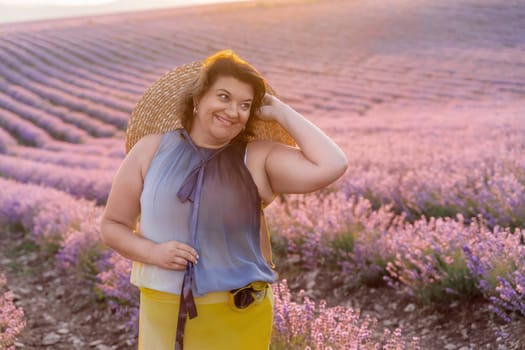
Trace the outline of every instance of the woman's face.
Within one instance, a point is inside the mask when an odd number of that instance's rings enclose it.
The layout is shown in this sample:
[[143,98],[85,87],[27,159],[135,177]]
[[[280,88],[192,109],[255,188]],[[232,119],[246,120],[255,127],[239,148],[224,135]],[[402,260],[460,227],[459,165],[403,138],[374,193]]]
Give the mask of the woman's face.
[[202,146],[215,147],[219,147],[229,142],[241,132],[245,126],[248,120],[253,99],[253,89],[249,84],[242,82],[231,76],[223,76],[217,78],[215,82],[204,94],[200,99],[195,99],[194,104],[197,108],[197,113],[194,117],[191,133],[192,138]]

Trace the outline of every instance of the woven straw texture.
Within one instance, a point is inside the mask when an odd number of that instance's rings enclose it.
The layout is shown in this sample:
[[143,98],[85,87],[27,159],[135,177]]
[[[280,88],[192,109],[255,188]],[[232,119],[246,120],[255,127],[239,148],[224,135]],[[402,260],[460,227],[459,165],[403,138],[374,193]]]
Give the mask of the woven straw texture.
[[[183,91],[183,87],[197,79],[203,63],[200,61],[182,65],[170,71],[158,79],[145,93],[138,102],[135,108],[133,109],[126,133],[126,152],[128,152],[139,139],[148,134],[163,133],[177,129],[182,127],[181,118],[183,111],[180,110],[182,106],[181,102]],[[257,119],[253,127],[254,135],[245,141],[264,140],[272,140],[293,146],[297,145],[293,138],[275,121],[265,121]],[[269,87],[269,93],[274,94],[274,90]]]

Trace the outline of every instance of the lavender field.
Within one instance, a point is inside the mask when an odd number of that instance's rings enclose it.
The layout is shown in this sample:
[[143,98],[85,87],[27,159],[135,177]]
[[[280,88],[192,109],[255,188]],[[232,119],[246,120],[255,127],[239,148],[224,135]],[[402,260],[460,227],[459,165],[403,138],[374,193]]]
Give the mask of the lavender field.
[[[281,280],[274,288],[276,298],[273,349],[525,349],[525,321],[525,21],[525,6],[518,1],[472,0],[396,0],[382,3],[338,0],[320,1],[255,2],[19,24],[0,24],[0,235],[21,231],[40,249],[51,255],[59,268],[74,279],[80,276],[128,336],[105,345],[75,341],[59,332],[54,343],[24,344],[26,349],[134,349],[139,293],[129,282],[130,263],[100,244],[98,223],[115,172],[124,156],[124,133],[131,110],[146,88],[168,69],[229,47],[255,65],[284,100],[310,119],[342,145],[351,163],[342,179],[321,193],[284,196],[266,209]],[[415,324],[385,323],[351,305],[355,287],[372,291],[380,289],[421,308],[438,309],[443,305],[463,305],[475,299],[490,311],[490,322],[502,326],[481,340],[474,339],[475,329],[466,329],[462,337],[451,339],[432,329],[419,332]],[[0,350],[21,347],[28,315],[23,313],[20,297],[10,295],[9,262],[0,260],[0,272],[7,275],[0,282]],[[510,323],[522,331],[513,334],[502,331]]]

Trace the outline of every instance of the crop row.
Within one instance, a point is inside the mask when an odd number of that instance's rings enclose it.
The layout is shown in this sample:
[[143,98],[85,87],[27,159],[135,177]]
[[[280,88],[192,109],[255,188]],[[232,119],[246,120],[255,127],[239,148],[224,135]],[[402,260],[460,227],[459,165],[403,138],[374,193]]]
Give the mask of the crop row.
[[[129,108],[129,104],[122,103],[123,101],[130,100],[132,96],[114,88],[111,90],[93,82],[85,77],[83,79],[75,78],[74,72],[79,70],[79,66],[69,66],[67,62],[56,57],[51,53],[47,56],[41,57],[39,52],[30,52],[31,48],[26,51],[20,47],[20,43],[12,44],[7,40],[2,41],[2,49],[12,59],[5,62],[15,68],[28,78],[33,79],[43,84],[49,85],[77,97],[83,98],[92,96],[96,98],[105,105],[112,108],[125,111]],[[120,98],[116,99],[109,98],[113,95]],[[64,69],[66,65],[69,69]]]
[[440,303],[452,300],[464,300],[483,295],[501,317],[507,320],[514,316],[525,316],[525,296],[524,292],[525,258],[524,231],[519,229],[512,232],[508,229],[497,227],[490,229],[483,218],[470,218],[469,223],[459,214],[454,218],[423,218],[409,223],[404,215],[397,215],[389,205],[373,210],[371,203],[364,198],[348,197],[343,192],[336,192],[321,196],[310,195],[289,197],[286,202],[277,203],[267,209],[276,249],[296,261],[307,270],[322,268],[347,276],[345,283],[349,286],[359,284],[377,285],[387,284],[424,303]]
[[47,132],[33,123],[22,118],[16,114],[10,111],[0,107],[0,127],[18,140],[23,144],[35,146],[42,146],[51,140],[51,138]]
[[[120,163],[121,159],[119,158],[114,158],[102,155],[97,155],[90,152],[84,154],[72,152],[58,152],[40,148],[20,146],[9,148],[9,155],[10,155],[27,160],[49,164],[53,164],[66,167],[88,169],[94,169],[107,170],[115,172]],[[2,142],[1,131],[0,133],[0,151]]]
[[60,140],[65,140],[74,143],[81,143],[88,135],[85,131],[70,124],[64,122],[58,118],[47,114],[38,108],[26,105],[1,92],[0,93],[0,106],[4,109],[11,112],[16,115],[35,124],[47,132],[54,137]]
[[14,147],[17,143],[16,139],[9,133],[2,128],[1,127],[1,120],[0,123],[0,153],[6,153],[9,148]]
[[[8,37],[4,39],[4,47],[17,47],[26,51],[25,58],[37,61],[35,58],[41,57],[40,62],[36,64],[42,66],[48,65],[59,70],[66,67],[66,72],[71,73],[73,77],[79,77],[88,82],[96,82],[103,86],[119,90],[133,94],[138,92],[139,86],[134,85],[138,82],[132,83],[132,79],[127,78],[122,74],[117,74],[113,68],[105,67],[106,63],[102,62],[98,65],[93,64],[93,59],[88,56],[84,56],[82,52],[77,52],[66,47],[61,47],[59,43],[48,43],[49,39],[42,36],[38,39],[32,35],[21,38],[12,38]],[[115,68],[118,70],[123,68]]]
[[0,176],[7,178],[15,179],[20,182],[37,184],[45,186],[59,189],[74,196],[95,200],[100,203],[104,203],[109,192],[114,171],[110,170],[74,168],[67,166],[62,166],[54,164],[38,162],[0,154]]
[[[58,89],[47,83],[48,77],[45,73],[37,71],[33,68],[18,64],[14,62],[10,65],[6,64],[12,59],[9,55],[3,54],[0,50],[0,57],[5,63],[0,66],[0,73],[12,84],[20,86],[34,95],[38,95],[42,99],[56,105],[66,107],[73,111],[80,111],[105,122],[113,124],[118,127],[125,127],[130,114],[103,105],[101,101],[97,100],[97,96],[90,96],[89,99],[77,97],[70,94],[66,87],[62,87]],[[87,89],[83,95],[89,95],[90,93]],[[4,89],[9,84],[4,84]],[[23,73],[18,71],[23,69]]]
[[59,152],[64,152],[64,156],[67,156],[67,152],[84,155],[90,155],[103,156],[112,159],[124,159],[124,146],[122,140],[114,138],[92,138],[81,144],[74,144],[57,140],[53,140],[45,144],[43,148],[47,150],[51,150]]
[[[453,217],[460,212],[466,219],[481,214],[490,226],[522,227],[525,221],[525,140],[523,136],[525,121],[522,107],[510,105],[498,107],[481,105],[467,110],[438,108],[429,111],[406,108],[395,110],[377,111],[376,117],[353,119],[346,125],[338,125],[338,119],[319,121],[320,125],[334,136],[344,147],[349,157],[350,165],[340,187],[348,195],[362,196],[370,200],[375,208],[392,203],[397,213],[404,213],[410,221],[423,217]],[[396,123],[388,123],[391,118]]]
[[16,100],[29,106],[38,106],[39,110],[49,115],[57,116],[62,120],[68,123],[70,123],[82,129],[91,135],[104,137],[114,135],[117,129],[115,126],[97,119],[91,118],[81,111],[74,111],[62,106],[56,106],[44,99],[40,96],[24,88],[13,84],[3,89],[2,92]]
[[79,62],[86,66],[96,68],[107,77],[122,84],[131,91],[136,91],[144,86],[144,81],[154,79],[157,74],[153,72],[151,68],[158,68],[156,57],[158,51],[154,54],[146,47],[141,48],[136,44],[122,45],[121,40],[115,40],[115,36],[109,37],[101,32],[97,35],[95,29],[88,34],[74,31],[66,33],[49,32],[36,34],[25,37],[30,46],[40,42],[40,47],[55,52],[59,51],[63,55],[70,59],[75,56]]

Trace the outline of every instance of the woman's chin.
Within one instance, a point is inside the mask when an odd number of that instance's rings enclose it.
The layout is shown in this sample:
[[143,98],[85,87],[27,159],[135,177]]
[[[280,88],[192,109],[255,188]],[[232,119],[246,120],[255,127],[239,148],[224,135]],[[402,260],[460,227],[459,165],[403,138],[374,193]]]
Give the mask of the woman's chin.
[[242,129],[230,126],[228,127],[223,127],[217,128],[215,133],[214,134],[215,137],[225,142],[233,140],[235,137],[239,135],[242,130]]

